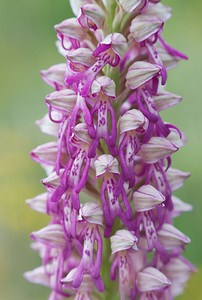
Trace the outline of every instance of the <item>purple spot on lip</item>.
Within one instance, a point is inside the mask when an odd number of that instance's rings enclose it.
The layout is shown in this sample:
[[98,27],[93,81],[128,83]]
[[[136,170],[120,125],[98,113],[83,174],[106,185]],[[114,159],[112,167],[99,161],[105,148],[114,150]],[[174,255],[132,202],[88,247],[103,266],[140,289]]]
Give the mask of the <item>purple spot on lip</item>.
[[89,257],[90,257],[90,251],[89,250],[85,250],[85,254]]

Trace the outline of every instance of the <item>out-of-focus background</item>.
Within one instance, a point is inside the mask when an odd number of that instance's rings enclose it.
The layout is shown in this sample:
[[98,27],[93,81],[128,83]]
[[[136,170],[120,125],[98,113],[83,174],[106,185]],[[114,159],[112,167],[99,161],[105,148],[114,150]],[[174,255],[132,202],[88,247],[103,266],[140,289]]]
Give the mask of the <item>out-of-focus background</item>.
[[[41,118],[46,112],[44,97],[51,90],[40,78],[39,71],[57,63],[63,62],[63,58],[57,52],[55,45],[56,35],[53,26],[72,14],[67,0],[38,0],[34,1],[20,0],[16,1],[0,0],[0,103],[1,107],[0,114],[0,200],[0,300],[42,300],[46,299],[49,291],[45,288],[33,285],[25,281],[22,276],[24,271],[32,269],[40,264],[38,257],[29,249],[29,232],[38,229],[47,223],[48,219],[31,210],[24,203],[25,199],[30,198],[44,191],[40,181],[44,174],[40,167],[29,158],[29,152],[38,145],[47,141],[47,137],[42,134],[35,125],[35,120]],[[184,295],[178,299],[185,300],[191,299],[202,300],[202,213],[201,184],[202,112],[201,91],[202,83],[201,79],[202,61],[201,57],[202,49],[202,2],[198,0],[193,1],[183,0],[174,1],[168,0],[162,2],[173,7],[173,17],[165,26],[165,36],[170,44],[186,53],[191,59],[187,62],[181,62],[175,70],[169,72],[168,89],[177,94],[183,95],[184,101],[177,107],[172,109],[164,116],[167,121],[172,122],[181,128],[188,135],[188,143],[185,148],[175,155],[174,166],[183,170],[192,172],[192,176],[183,188],[176,194],[185,201],[194,205],[194,211],[183,215],[176,222],[177,226],[191,237],[192,242],[187,248],[185,255],[197,266],[198,272],[191,278]]]

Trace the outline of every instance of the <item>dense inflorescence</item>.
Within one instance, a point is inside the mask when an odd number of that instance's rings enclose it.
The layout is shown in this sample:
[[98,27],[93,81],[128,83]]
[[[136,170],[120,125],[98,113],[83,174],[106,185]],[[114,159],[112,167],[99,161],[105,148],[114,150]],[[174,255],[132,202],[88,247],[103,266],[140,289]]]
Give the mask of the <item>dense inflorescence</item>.
[[45,97],[49,113],[36,123],[43,132],[54,137],[54,141],[39,146],[31,152],[32,158],[43,166],[48,176],[42,180],[46,192],[27,201],[31,208],[50,216],[50,223],[45,227],[31,234],[33,240],[32,248],[38,252],[42,260],[42,266],[24,274],[29,281],[50,287],[52,291],[48,300],[59,300],[71,297],[76,300],[89,299],[113,299],[170,300],[182,293],[190,274],[195,269],[181,254],[190,239],[173,225],[173,219],[183,212],[191,210],[191,206],[173,195],[174,191],[180,188],[189,174],[171,167],[171,155],[184,145],[186,139],[183,133],[174,125],[163,121],[160,112],[177,104],[182,98],[165,90],[168,69],[172,68],[182,59],[187,59],[185,55],[173,48],[164,41],[162,34],[164,24],[171,16],[171,9],[156,0],[99,0],[95,1],[69,0],[76,17],[68,19],[55,26],[58,38],[57,45],[59,51],[64,57],[64,63],[55,65],[41,72],[42,77],[46,83],[53,87],[54,91]]

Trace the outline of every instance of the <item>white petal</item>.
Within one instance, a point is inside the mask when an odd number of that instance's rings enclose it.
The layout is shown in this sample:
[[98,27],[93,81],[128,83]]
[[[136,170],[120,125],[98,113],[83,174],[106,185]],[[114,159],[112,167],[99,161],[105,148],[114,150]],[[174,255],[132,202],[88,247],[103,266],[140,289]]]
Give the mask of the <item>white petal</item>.
[[24,275],[25,279],[33,283],[40,284],[45,286],[49,286],[50,280],[48,275],[47,275],[43,266],[40,266],[31,271],[25,272]]
[[100,205],[94,202],[87,202],[81,206],[80,211],[80,216],[86,220],[88,222],[94,224],[103,225],[103,211]]
[[146,118],[144,116],[140,111],[135,109],[130,109],[132,110],[127,111],[124,115],[120,117],[119,121],[120,127],[120,132],[121,134],[128,131],[132,130],[136,130],[137,129],[141,126],[146,122]]
[[32,209],[42,213],[47,213],[47,206],[46,208],[47,202],[47,193],[42,193],[44,194],[41,194],[31,199],[27,199],[26,202]]
[[173,203],[174,207],[172,213],[173,214],[175,215],[173,216],[177,216],[183,212],[187,212],[192,210],[193,209],[192,205],[189,204],[184,202],[180,199],[177,197],[173,195],[172,198]]
[[77,271],[77,268],[73,268],[67,275],[67,276],[61,279],[61,282],[64,283],[72,282]]
[[189,237],[184,234],[179,230],[172,225],[170,224],[164,223],[161,229],[157,232],[159,240],[166,249],[169,250],[177,247],[181,247],[185,245],[183,244],[189,244],[190,242],[190,241]]
[[132,90],[137,88],[145,83],[151,79],[157,74],[159,73],[160,69],[160,67],[156,65],[147,62],[139,61],[134,63],[130,66],[130,67],[126,76],[126,86],[132,89]]
[[115,98],[116,96],[115,92],[116,86],[113,80],[106,76],[101,76],[94,80],[94,81],[91,88],[92,94],[98,93],[102,91],[104,94],[112,98]]
[[165,201],[165,197],[156,189],[153,186],[149,185],[143,185],[143,186],[139,188],[135,193],[134,191],[133,197],[135,208],[136,211],[138,212],[150,210],[154,208],[158,205]]
[[46,101],[48,104],[53,106],[53,108],[61,110],[70,113],[73,109],[76,103],[77,97],[77,96],[74,91],[70,90],[71,89],[66,89],[64,90],[56,91],[46,96]]
[[[36,123],[39,127],[42,132],[49,135],[53,136],[57,136],[59,129],[60,124],[52,122],[49,118],[49,116],[47,113],[41,120],[37,120]],[[52,112],[53,116],[54,119],[58,119],[59,117],[57,112]]]
[[31,236],[33,239],[40,240],[50,243],[54,246],[60,246],[64,247],[66,244],[63,228],[61,225],[57,224],[51,224],[43,228],[38,231],[34,232],[32,232]]
[[113,254],[117,252],[133,248],[135,250],[137,250],[137,245],[136,247],[137,240],[137,238],[134,234],[127,230],[124,229],[116,231],[115,235],[114,235],[111,237],[110,237],[112,253]]
[[146,144],[142,144],[141,148],[138,154],[139,155],[140,155],[143,160],[147,163],[155,163],[159,161],[159,160],[167,157],[178,150],[178,147],[173,144],[166,139],[167,138],[159,137],[152,137]]
[[144,10],[144,14],[146,14],[148,16],[158,17],[159,18],[165,22],[166,21],[171,18],[172,14],[172,9],[170,7],[166,6],[159,2],[160,3],[149,3]]
[[182,187],[185,181],[185,180],[189,178],[191,174],[189,172],[185,172],[177,169],[171,168],[170,167],[166,173],[167,178],[171,187],[172,191],[174,191]]
[[141,4],[142,0],[118,0],[118,1],[122,7],[126,12],[131,12],[133,11]]
[[42,182],[45,186],[53,188],[58,187],[60,184],[60,180],[61,176],[64,171],[64,169],[60,169],[60,172],[58,176],[55,171],[52,173],[46,178],[42,180]]
[[165,275],[157,269],[152,267],[147,267],[142,271],[138,273],[136,281],[137,287],[140,292],[146,292],[164,289],[165,288],[172,284],[171,283]]
[[163,24],[162,20],[155,17],[149,17],[145,15],[137,15],[139,16],[135,17],[131,24],[130,31],[132,35],[137,42],[141,42],[147,39],[154,34],[160,30]]
[[102,175],[107,172],[112,173],[119,174],[119,165],[117,159],[115,159],[112,155],[108,154],[104,154],[104,155],[99,156],[97,160],[94,163],[96,171],[96,177],[98,177]]
[[90,3],[93,1],[87,0],[69,0],[72,10],[75,15],[75,16],[79,16],[78,15],[80,11],[80,7],[81,7],[86,4],[90,2]]

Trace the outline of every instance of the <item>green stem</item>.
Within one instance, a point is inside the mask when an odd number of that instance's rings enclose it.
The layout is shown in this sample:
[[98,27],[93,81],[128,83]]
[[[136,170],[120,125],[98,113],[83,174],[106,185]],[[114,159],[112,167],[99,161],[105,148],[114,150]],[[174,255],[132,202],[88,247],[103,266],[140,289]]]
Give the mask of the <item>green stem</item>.
[[115,14],[115,12],[117,4],[115,0],[110,0],[108,1],[107,14],[107,21],[108,29],[109,33],[112,33],[113,31],[113,22]]
[[111,254],[110,239],[108,238],[104,238],[103,241],[103,262],[101,271],[101,275],[103,279],[105,287],[105,291],[103,295],[103,300],[110,299],[115,299],[115,296],[118,290],[118,285],[117,281],[113,282],[111,281],[110,276],[110,264],[111,266],[110,258]]

